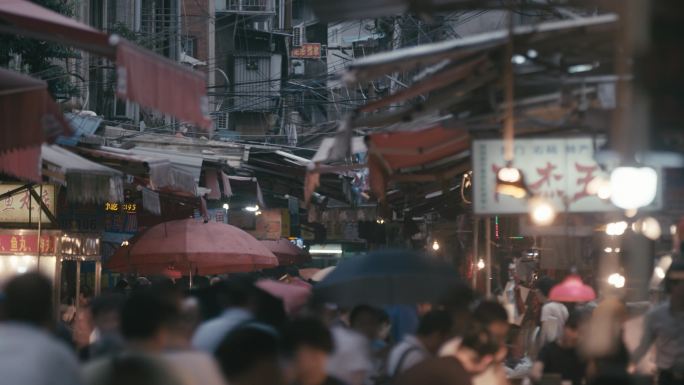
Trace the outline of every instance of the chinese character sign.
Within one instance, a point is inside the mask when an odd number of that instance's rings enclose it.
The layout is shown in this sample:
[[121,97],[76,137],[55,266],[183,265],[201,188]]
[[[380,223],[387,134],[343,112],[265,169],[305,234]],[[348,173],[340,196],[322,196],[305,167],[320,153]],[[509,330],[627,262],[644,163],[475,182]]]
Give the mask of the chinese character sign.
[[[28,190],[24,190],[13,195],[0,200],[0,223],[37,223],[40,215],[40,206],[37,200],[33,198]],[[47,206],[51,213],[55,214],[55,189],[53,185],[43,185],[42,192],[42,201]],[[0,195],[21,187],[23,185],[17,184],[0,184]],[[41,219],[42,223],[51,223],[48,217],[43,211]],[[34,186],[33,189],[36,193],[36,195],[40,195],[40,186]]]
[[36,254],[39,247],[41,253],[50,255],[55,253],[56,249],[56,237],[51,235],[42,235],[39,242],[37,234],[29,234],[25,235],[19,234],[0,234],[0,254],[9,254],[15,253],[22,254]]
[[[617,210],[614,206],[588,193],[587,189],[590,182],[597,176],[608,177],[602,171],[594,159],[594,141],[588,137],[540,139],[523,139],[515,140],[514,147],[515,156],[513,165],[522,171],[528,188],[533,195],[545,197],[553,203],[558,211],[565,211],[566,205],[569,212],[601,212]],[[496,172],[505,165],[503,154],[503,142],[499,140],[474,140],[472,150],[474,187],[474,206],[476,214],[518,214],[527,212],[527,200],[496,194]]]
[[305,43],[300,47],[298,47],[291,50],[291,58],[296,59],[321,59],[321,43]]

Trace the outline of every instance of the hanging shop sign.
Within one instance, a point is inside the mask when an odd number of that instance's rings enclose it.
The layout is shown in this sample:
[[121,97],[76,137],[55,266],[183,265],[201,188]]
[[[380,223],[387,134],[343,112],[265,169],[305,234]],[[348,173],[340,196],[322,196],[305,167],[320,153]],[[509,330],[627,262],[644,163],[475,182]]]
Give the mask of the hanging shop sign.
[[[572,138],[526,139],[516,139],[514,145],[514,158],[513,165],[522,171],[526,185],[532,195],[541,196],[549,200],[559,212],[604,212],[618,210],[612,204],[589,193],[589,183],[597,177],[607,177],[594,158],[595,146],[601,145],[589,137],[574,137]],[[520,214],[528,212],[527,200],[496,194],[496,172],[506,165],[503,155],[503,140],[474,140],[472,146],[473,173],[474,183],[473,188],[474,210],[476,214]],[[658,186],[658,196],[648,209],[658,209],[662,204],[662,189]]]
[[301,47],[296,47],[291,50],[291,58],[296,59],[321,59],[321,43],[303,43]]
[[[38,202],[30,193],[27,189],[23,191],[4,198],[0,202],[0,223],[38,223],[40,215],[40,206]],[[42,188],[42,200],[51,213],[55,214],[55,186],[45,184]],[[22,187],[22,184],[3,184],[0,184],[0,195]],[[42,213],[41,223],[50,223],[48,216]],[[34,186],[33,189],[39,196],[41,190],[40,186]]]
[[57,237],[53,235],[41,235],[39,243],[37,234],[19,234],[0,234],[0,254],[37,254],[38,250],[40,250],[41,254],[54,255],[56,251]]

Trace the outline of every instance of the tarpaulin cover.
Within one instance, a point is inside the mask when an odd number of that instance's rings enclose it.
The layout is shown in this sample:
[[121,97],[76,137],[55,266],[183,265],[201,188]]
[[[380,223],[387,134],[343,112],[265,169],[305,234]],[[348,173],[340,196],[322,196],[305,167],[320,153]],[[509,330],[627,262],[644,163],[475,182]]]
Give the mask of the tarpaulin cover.
[[123,200],[123,189],[122,172],[89,160],[56,145],[42,145],[42,159],[46,167],[55,171],[59,174],[64,175],[64,179],[58,181],[67,185],[67,200],[71,202],[93,202],[100,203],[108,201],[118,202]]
[[111,270],[121,272],[135,272],[147,274],[159,273],[169,267],[202,275],[242,272],[248,272],[278,266],[278,261],[275,255],[265,246],[248,233],[234,226],[216,222],[203,223],[194,219],[187,219],[165,222],[152,227],[139,236],[132,238],[129,246],[121,247],[111,258],[106,267]]

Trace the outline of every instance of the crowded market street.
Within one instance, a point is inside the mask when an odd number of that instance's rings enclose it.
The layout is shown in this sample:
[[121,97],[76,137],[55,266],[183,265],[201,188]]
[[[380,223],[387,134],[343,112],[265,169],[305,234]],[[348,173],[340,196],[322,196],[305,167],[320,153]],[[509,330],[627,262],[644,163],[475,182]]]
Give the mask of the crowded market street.
[[684,1],[667,0],[0,0],[0,385],[684,385]]

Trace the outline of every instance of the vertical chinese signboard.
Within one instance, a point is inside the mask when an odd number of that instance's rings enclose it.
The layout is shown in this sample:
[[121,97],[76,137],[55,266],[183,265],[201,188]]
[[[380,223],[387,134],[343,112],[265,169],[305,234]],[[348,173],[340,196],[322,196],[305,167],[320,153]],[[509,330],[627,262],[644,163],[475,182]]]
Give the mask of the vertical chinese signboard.
[[[523,173],[527,186],[533,195],[542,196],[550,200],[558,211],[577,212],[603,212],[617,210],[610,203],[588,193],[588,185],[597,176],[607,177],[594,159],[594,140],[588,136],[574,138],[530,139],[516,139],[514,147],[515,155],[513,166],[519,168]],[[474,188],[474,210],[476,214],[513,214],[528,213],[527,200],[496,194],[496,172],[505,165],[503,154],[503,142],[499,140],[474,140],[472,149]],[[655,209],[663,202],[660,197],[662,189],[659,188],[659,195],[649,209]]]
[[[40,205],[31,195],[27,188],[26,190],[0,200],[0,223],[37,223],[40,215]],[[43,185],[42,192],[42,199],[44,203],[49,209],[51,213],[55,213],[55,185]],[[0,195],[21,187],[21,184],[0,184]],[[42,223],[50,223],[50,220],[44,212],[41,219]],[[36,195],[40,195],[40,186],[34,186],[33,189],[36,193]]]

